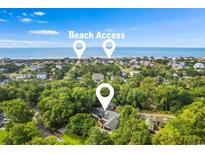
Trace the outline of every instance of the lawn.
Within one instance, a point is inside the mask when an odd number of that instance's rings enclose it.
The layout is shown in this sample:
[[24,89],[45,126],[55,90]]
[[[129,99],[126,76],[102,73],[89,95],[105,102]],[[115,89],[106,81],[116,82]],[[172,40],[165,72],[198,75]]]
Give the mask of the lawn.
[[0,145],[4,144],[3,143],[3,141],[6,135],[6,131],[4,130],[0,130]]
[[84,143],[86,139],[85,137],[79,136],[72,134],[71,134],[65,133],[67,134],[63,134],[62,137],[64,140],[72,144],[73,145],[80,145],[84,144]]

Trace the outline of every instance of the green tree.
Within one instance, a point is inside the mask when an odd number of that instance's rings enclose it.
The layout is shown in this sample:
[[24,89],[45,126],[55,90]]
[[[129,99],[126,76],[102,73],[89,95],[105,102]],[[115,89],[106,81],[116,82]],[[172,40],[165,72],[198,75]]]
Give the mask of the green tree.
[[101,130],[95,127],[96,128],[91,128],[91,129],[88,135],[89,135],[85,143],[85,144],[92,145],[112,145],[113,143],[113,142],[110,137],[108,133]]
[[77,114],[70,118],[68,124],[67,123],[68,132],[71,133],[82,136],[87,136],[90,129],[95,126],[95,119],[92,118],[90,114],[80,113],[78,114]]
[[143,106],[143,102],[147,101],[146,100],[146,94],[141,90],[137,88],[132,88],[134,89],[130,89],[130,91],[128,93],[127,97],[127,101],[128,103],[126,104],[129,104],[135,107],[141,108]]
[[20,123],[27,122],[32,119],[33,114],[31,110],[27,107],[26,103],[21,99],[14,99],[16,100],[4,101],[2,106],[5,116],[9,118],[12,122],[16,123]]
[[125,105],[127,106],[125,106],[118,108],[118,112],[119,111],[121,115],[120,120],[120,124],[119,128],[113,131],[111,135],[111,137],[114,142],[114,144],[126,145],[127,144],[148,144],[150,139],[150,136],[148,128],[143,120],[139,119],[138,113],[137,113],[136,109],[131,106]]
[[172,110],[170,111],[174,112],[186,105],[192,102],[192,98],[188,91],[185,90],[181,87],[173,85],[165,84],[161,84],[163,85],[158,86],[154,92],[154,96],[155,102],[157,109],[166,111],[168,110]]
[[187,144],[204,144],[205,142],[205,115],[205,107],[204,103],[200,102],[195,102],[191,104],[186,106],[185,106],[177,116],[177,117],[166,124],[164,128],[159,131],[159,133],[155,134],[152,139],[153,144],[180,144],[178,145]]
[[12,128],[10,128],[9,133],[8,131],[7,136],[5,140],[5,144],[14,145],[19,145],[26,144],[32,140],[32,139],[36,137],[40,137],[41,135],[40,131],[39,131],[34,122],[27,122],[29,123],[19,124],[14,124]]

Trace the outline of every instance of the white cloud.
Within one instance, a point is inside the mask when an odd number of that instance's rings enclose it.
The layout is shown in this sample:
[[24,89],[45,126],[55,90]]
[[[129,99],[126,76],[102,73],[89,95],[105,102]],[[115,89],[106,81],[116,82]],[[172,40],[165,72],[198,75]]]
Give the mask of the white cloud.
[[42,16],[47,15],[43,12],[39,12],[41,11],[37,12],[32,13],[37,16]]
[[0,48],[5,48],[3,47],[7,48],[7,47],[11,48],[14,47],[12,48],[19,47],[60,47],[64,46],[64,47],[68,45],[63,43],[57,42],[42,41],[38,41],[22,40],[14,40],[0,39]]
[[45,24],[49,23],[47,22],[49,21],[43,21],[40,20],[36,21],[36,23]]
[[27,16],[27,13],[23,12],[22,14],[23,16]]
[[0,19],[0,22],[8,22],[8,21],[4,19]]
[[54,30],[32,30],[28,32],[32,34],[45,35],[59,35],[59,32],[58,32]]
[[24,23],[29,23],[33,21],[32,19],[28,18],[21,18],[20,21]]

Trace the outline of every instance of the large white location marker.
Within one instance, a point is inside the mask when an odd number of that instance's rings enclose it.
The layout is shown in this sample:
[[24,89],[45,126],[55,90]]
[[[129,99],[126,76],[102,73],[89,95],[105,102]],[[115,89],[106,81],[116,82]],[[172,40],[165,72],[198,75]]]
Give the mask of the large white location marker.
[[[114,41],[111,39],[106,39],[103,43],[103,48],[105,52],[109,59],[110,57],[111,59],[112,54],[114,51],[116,47],[116,45],[115,41]],[[111,47],[107,46],[110,44],[113,46]]]
[[80,40],[76,40],[73,44],[73,50],[74,50],[76,54],[79,59],[81,58],[86,48],[86,43],[84,41]]
[[[104,110],[106,110],[108,106],[114,95],[114,90],[112,86],[110,84],[106,83],[103,83],[101,84],[97,87],[96,92],[97,97],[99,100]],[[106,97],[102,96],[100,92],[102,88],[108,88],[110,92],[110,94]]]

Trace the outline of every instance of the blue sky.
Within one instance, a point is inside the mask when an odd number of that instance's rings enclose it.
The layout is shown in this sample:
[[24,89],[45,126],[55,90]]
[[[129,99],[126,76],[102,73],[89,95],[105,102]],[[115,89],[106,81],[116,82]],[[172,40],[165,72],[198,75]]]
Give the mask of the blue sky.
[[[0,9],[0,47],[63,47],[72,46],[73,40],[69,40],[67,35],[69,30],[73,30],[79,32],[86,32],[90,31],[95,32],[99,31],[104,32],[118,32],[125,33],[127,39],[121,40],[116,40],[117,46],[148,47],[205,47],[205,9]],[[85,40],[88,46],[101,46],[103,40]]]

